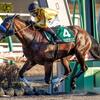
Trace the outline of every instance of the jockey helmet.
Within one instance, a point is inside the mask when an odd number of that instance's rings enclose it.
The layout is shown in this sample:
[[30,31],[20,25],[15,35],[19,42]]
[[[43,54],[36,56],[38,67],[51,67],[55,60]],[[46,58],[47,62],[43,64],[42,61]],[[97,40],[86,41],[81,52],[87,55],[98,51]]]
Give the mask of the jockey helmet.
[[30,12],[33,12],[34,10],[35,9],[39,7],[39,6],[37,1],[33,1],[30,5],[29,3],[28,11]]

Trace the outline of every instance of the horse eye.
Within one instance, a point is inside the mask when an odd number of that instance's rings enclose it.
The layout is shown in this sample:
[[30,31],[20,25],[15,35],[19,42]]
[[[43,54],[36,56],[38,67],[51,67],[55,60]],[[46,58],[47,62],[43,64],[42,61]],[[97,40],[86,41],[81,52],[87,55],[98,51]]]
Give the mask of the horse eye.
[[6,25],[7,26],[10,24],[7,22]]

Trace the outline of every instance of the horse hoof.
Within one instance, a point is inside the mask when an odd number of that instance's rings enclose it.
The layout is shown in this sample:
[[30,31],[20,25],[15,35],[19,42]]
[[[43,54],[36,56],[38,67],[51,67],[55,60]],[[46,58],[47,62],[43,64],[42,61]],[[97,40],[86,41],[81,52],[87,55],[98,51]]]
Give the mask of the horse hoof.
[[73,91],[76,87],[76,84],[75,86],[72,86]]
[[35,93],[34,90],[29,87],[25,87],[24,89],[25,93],[25,95],[33,95]]
[[55,92],[58,91],[58,87],[55,87],[54,90]]
[[50,81],[45,81],[46,84],[50,84]]
[[58,78],[54,78],[56,79],[53,79],[51,83],[53,84],[57,84],[55,83],[59,82],[60,79]]
[[58,91],[58,88],[61,84],[61,82],[57,82],[59,83],[55,83],[53,87],[54,91]]
[[21,78],[20,76],[19,80],[28,84],[30,82],[25,78]]
[[15,89],[15,96],[23,96],[25,91],[24,90],[23,88],[18,88],[20,89]]
[[58,88],[60,84],[56,83],[57,84],[54,84],[53,88],[55,92],[58,91]]
[[71,83],[71,88],[74,90],[76,87],[75,81],[74,79]]
[[12,88],[8,88],[5,92],[5,94],[10,96],[14,96],[14,89]]
[[71,84],[71,88],[74,90],[76,88],[76,84],[72,83],[74,84]]

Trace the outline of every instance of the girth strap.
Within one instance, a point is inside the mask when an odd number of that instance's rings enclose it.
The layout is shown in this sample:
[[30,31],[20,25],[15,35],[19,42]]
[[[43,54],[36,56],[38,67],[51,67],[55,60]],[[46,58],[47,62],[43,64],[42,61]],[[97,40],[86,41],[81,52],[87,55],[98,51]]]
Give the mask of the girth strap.
[[58,44],[56,44],[56,46],[54,54],[54,59],[58,58],[57,57],[58,48]]

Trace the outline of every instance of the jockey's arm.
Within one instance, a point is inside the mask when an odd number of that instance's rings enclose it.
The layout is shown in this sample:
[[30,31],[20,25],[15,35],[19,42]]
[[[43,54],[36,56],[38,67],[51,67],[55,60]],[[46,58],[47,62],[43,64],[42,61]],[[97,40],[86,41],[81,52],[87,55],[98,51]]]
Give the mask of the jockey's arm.
[[58,15],[58,11],[48,8],[43,9],[45,10],[45,16],[48,20],[52,20],[53,19]]
[[36,17],[34,17],[36,22],[36,26],[38,26],[42,28],[47,27],[48,27],[49,21],[55,18],[58,14],[58,12],[54,10],[47,8],[41,8],[37,9],[37,11],[38,13]]

